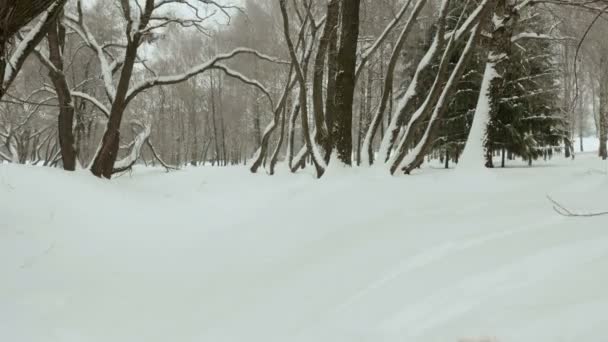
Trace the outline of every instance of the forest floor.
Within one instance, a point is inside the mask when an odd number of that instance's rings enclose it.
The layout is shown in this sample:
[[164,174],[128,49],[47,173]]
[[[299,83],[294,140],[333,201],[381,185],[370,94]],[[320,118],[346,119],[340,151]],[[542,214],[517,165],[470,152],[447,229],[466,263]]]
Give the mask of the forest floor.
[[582,154],[572,161],[559,156],[550,161],[468,174],[428,167],[410,176],[389,177],[384,169],[333,169],[320,181],[307,174],[251,175],[246,168],[191,168],[171,173],[141,168],[109,182],[95,179],[86,172],[67,173],[54,169],[0,164],[0,341],[29,342],[287,342],[361,342],[458,341],[462,338],[488,336],[500,341],[603,341],[608,334],[608,217],[562,217],[553,210],[547,194],[574,211],[590,212],[608,210],[608,164],[591,154]]

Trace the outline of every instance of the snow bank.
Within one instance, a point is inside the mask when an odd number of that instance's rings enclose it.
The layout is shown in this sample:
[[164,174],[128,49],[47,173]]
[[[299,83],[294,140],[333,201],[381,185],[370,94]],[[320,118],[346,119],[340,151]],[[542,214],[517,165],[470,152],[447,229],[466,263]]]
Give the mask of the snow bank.
[[169,174],[160,170],[140,169],[110,182],[93,178],[84,171],[71,174],[46,168],[0,165],[0,341],[39,342],[139,342],[193,341],[252,342],[297,341],[334,342],[451,341],[478,336],[494,336],[501,341],[597,341],[608,334],[605,311],[608,304],[608,218],[570,219],[555,214],[545,197],[548,193],[572,209],[607,210],[608,177],[601,171],[606,165],[587,155],[576,159],[555,161],[545,167],[490,170],[496,181],[484,183],[448,171],[431,169],[406,177],[389,177],[368,169],[331,169],[327,177],[318,181],[310,174],[251,175],[245,168],[195,168]]

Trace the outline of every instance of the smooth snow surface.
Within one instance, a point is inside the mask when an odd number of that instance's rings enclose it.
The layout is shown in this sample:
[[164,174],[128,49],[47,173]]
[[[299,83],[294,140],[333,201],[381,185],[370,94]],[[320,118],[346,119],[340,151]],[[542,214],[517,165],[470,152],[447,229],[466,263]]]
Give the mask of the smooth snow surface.
[[96,179],[84,171],[70,174],[54,169],[0,164],[0,341],[23,342],[207,342],[342,342],[477,341],[469,338],[488,336],[487,341],[605,341],[608,331],[608,217],[568,218],[556,215],[546,197],[547,193],[575,211],[608,210],[606,165],[588,153],[572,161],[559,157],[531,168],[523,166],[492,170],[484,177],[428,167],[412,176],[388,177],[386,170],[331,168],[325,178],[316,181],[311,174],[250,175],[245,168],[197,168],[171,173],[142,169],[109,182]]

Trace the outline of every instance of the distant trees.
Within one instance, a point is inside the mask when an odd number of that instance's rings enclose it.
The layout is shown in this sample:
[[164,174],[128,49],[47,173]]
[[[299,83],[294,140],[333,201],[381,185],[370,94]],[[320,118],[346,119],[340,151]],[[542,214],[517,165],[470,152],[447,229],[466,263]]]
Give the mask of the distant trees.
[[[108,178],[141,162],[161,165],[167,169],[210,163],[219,166],[248,163],[251,171],[274,174],[282,162],[292,173],[311,165],[320,178],[331,163],[380,166],[392,173],[410,173],[429,158],[439,158],[447,168],[452,161],[463,168],[493,166],[496,155],[502,155],[501,165],[517,156],[530,162],[565,147],[569,154],[574,133],[581,137],[592,105],[599,137],[608,137],[605,69],[604,44],[583,44],[578,54],[581,61],[574,71],[576,45],[570,37],[578,37],[598,10],[597,4],[578,2],[506,0],[397,0],[379,1],[316,0],[263,2],[247,0],[239,8],[227,2],[192,1],[193,7],[175,0],[119,1],[112,6],[75,0],[47,2],[39,17],[6,42],[2,93],[12,85],[9,96],[0,108],[0,159],[45,163],[73,170],[80,166],[89,168],[94,175]],[[580,9],[579,18],[554,24],[548,7],[557,5]],[[591,29],[586,41],[600,42],[601,35]],[[601,138],[600,155],[608,155],[605,138]],[[24,68],[28,78],[16,78],[18,69]],[[36,58],[17,53],[27,47]],[[580,95],[582,88],[595,94]],[[218,23],[207,26],[210,17]]]

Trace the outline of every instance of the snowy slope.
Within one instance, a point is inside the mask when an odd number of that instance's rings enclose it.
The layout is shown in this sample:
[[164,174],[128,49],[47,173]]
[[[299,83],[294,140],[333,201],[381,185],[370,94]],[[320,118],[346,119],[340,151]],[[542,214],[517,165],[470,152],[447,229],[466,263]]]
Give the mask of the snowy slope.
[[140,170],[107,183],[83,173],[71,174],[47,168],[0,165],[0,341],[30,342],[158,342],[177,341],[252,342],[299,341],[330,342],[455,341],[465,337],[494,336],[500,341],[604,341],[608,333],[608,217],[566,218],[556,214],[545,197],[548,193],[574,210],[608,210],[606,165],[590,155],[579,155],[575,161],[559,159],[533,168],[517,167],[470,175],[432,168],[407,177],[390,177],[376,169],[332,170],[320,181],[307,174],[252,175],[242,168],[199,168],[167,174],[154,170]]

